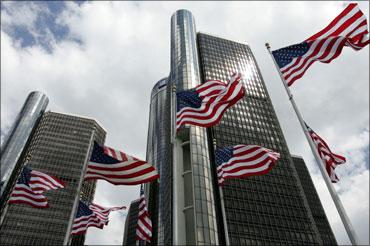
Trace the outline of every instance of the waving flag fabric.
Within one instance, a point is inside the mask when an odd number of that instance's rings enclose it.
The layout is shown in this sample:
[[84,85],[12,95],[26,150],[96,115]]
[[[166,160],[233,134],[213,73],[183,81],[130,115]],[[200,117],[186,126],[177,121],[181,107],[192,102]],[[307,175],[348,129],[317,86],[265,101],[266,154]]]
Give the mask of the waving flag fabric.
[[44,208],[48,207],[48,203],[47,198],[43,195],[41,193],[46,190],[56,189],[60,188],[64,188],[64,183],[56,177],[48,175],[44,173],[32,170],[26,167],[24,167],[20,176],[13,190],[9,199],[10,204],[18,203],[22,203],[30,205],[37,208]]
[[145,195],[144,194],[143,186],[141,186],[140,195],[139,212],[138,219],[138,223],[136,231],[136,240],[140,241],[140,240],[149,242],[151,241],[152,233],[152,224],[149,215],[146,203]]
[[218,181],[219,185],[224,185],[225,179],[234,178],[239,178],[265,174],[269,172],[273,167],[277,161],[280,157],[280,154],[266,148],[260,146],[254,145],[237,145],[235,146],[225,147],[216,149],[215,153],[215,157],[217,168]]
[[346,162],[346,158],[342,156],[332,153],[332,152],[326,142],[318,135],[306,124],[306,126],[311,137],[316,146],[318,152],[321,158],[325,164],[326,166],[326,170],[332,182],[333,183],[337,183],[339,180],[338,176],[335,174],[334,170],[339,164],[343,164]]
[[368,30],[366,17],[361,11],[356,3],[351,3],[330,24],[322,30],[304,41],[304,42],[283,48],[273,51],[272,53],[288,86],[292,85],[295,81],[303,76],[306,71],[316,60],[327,64],[340,55],[344,46],[349,46],[355,50],[359,50],[366,46],[369,42]]
[[98,217],[97,214],[92,211],[87,204],[79,200],[79,204],[77,212],[76,217],[73,223],[71,234],[75,234],[73,235],[85,233],[89,226],[90,227],[96,227],[102,229],[108,222],[108,220],[105,220]]
[[107,225],[109,221],[109,215],[111,211],[115,211],[127,208],[125,206],[119,207],[106,208],[96,204],[87,202],[79,201],[79,204],[77,212],[76,217],[73,224],[71,234],[81,234],[85,233],[88,227],[95,227],[103,229],[104,225]]
[[89,206],[89,209],[93,211],[97,216],[99,218],[103,221],[106,221],[106,225],[108,223],[109,217],[110,212],[114,211],[123,210],[121,209],[126,209],[126,206],[118,207],[113,207],[109,208],[103,207],[97,204],[93,203],[92,202]]
[[205,127],[210,127],[216,124],[221,120],[222,116],[226,109],[232,106],[245,95],[245,90],[241,80],[241,74],[234,74],[227,84],[216,80],[208,81],[200,85],[193,89],[179,92],[177,92],[177,103],[176,126],[177,130],[183,125],[187,124]]
[[146,162],[128,155],[120,151],[115,150],[109,147],[101,146],[94,141],[94,146],[85,177],[86,180],[93,179],[102,179],[116,185],[135,185],[145,183],[159,178],[159,175],[154,167]]
[[61,180],[54,176],[43,173],[38,171],[33,170],[31,172],[31,176],[30,181],[29,183],[31,188],[37,193],[41,193],[47,190],[54,190],[65,187],[65,184]]

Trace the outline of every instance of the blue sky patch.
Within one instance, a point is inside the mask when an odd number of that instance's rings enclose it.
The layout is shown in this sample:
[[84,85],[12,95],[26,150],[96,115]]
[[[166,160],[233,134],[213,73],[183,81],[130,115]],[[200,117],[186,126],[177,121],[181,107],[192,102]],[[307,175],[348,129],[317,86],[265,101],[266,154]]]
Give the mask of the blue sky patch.
[[[6,21],[2,23],[2,29],[14,40],[19,42],[22,48],[25,48],[37,45],[41,46],[45,50],[50,53],[52,52],[54,44],[68,38],[69,30],[68,26],[56,22],[58,17],[66,7],[65,2],[61,1],[41,1],[39,2],[13,2],[1,3],[1,11],[9,15],[13,21]],[[19,13],[31,14],[36,14],[36,17],[32,23],[27,23],[17,22],[16,18],[22,18]],[[76,42],[81,43],[81,40],[72,40]],[[83,2],[79,0],[78,4],[81,5]]]

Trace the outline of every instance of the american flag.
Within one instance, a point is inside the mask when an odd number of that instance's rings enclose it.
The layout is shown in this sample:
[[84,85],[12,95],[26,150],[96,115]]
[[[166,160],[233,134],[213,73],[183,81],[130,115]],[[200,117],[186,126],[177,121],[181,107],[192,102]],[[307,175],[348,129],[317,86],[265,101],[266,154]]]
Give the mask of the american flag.
[[271,150],[260,146],[254,145],[235,145],[237,146],[232,146],[220,148],[216,149],[215,153],[215,157],[217,168],[218,181],[219,185],[224,185],[225,179],[234,178],[239,178],[265,174],[269,172],[273,167],[277,161],[280,157],[280,154],[275,152]]
[[107,208],[94,203],[91,203],[89,206],[89,207],[97,216],[98,217],[103,221],[105,220],[107,225],[108,221],[110,212],[114,211],[123,210],[121,209],[126,209],[126,206],[116,207]]
[[326,142],[318,135],[306,124],[306,126],[311,137],[314,143],[321,158],[325,164],[326,166],[326,170],[332,182],[333,183],[337,183],[339,180],[338,176],[335,174],[334,169],[335,169],[337,165],[346,163],[346,158],[342,156],[332,153],[332,152]]
[[102,179],[116,185],[136,185],[151,181],[159,178],[159,175],[154,167],[146,162],[130,156],[120,151],[105,146],[101,146],[94,141],[94,146],[89,163],[88,163],[85,180],[94,179]]
[[10,196],[9,201],[10,204],[21,203],[27,204],[37,208],[44,208],[48,207],[48,202],[46,196],[42,195],[43,191],[53,189],[64,188],[64,183],[56,177],[37,171],[31,170],[30,168],[24,167],[18,180]]
[[79,201],[79,203],[77,213],[73,223],[71,234],[75,234],[73,235],[85,233],[88,227],[96,227],[101,229],[107,224],[108,220],[102,219],[98,217],[96,213],[93,212],[85,202]]
[[152,225],[151,220],[150,220],[145,197],[144,193],[143,186],[141,186],[140,195],[139,211],[138,218],[138,222],[136,230],[136,240],[140,241],[140,240],[149,242],[151,241],[152,233]]
[[192,89],[184,91],[177,92],[177,103],[176,126],[177,130],[183,125],[188,124],[206,127],[210,127],[218,123],[221,119],[224,112],[245,95],[245,89],[241,81],[241,75],[237,73],[231,76],[231,78],[227,84],[220,81],[214,80],[208,81]]
[[109,220],[109,215],[111,211],[115,211],[127,208],[125,206],[119,207],[106,208],[96,204],[87,202],[79,201],[79,204],[75,220],[74,220],[71,233],[75,235],[85,233],[88,227],[96,227],[101,229],[108,224]]
[[324,63],[329,63],[334,59],[340,55],[344,46],[349,46],[355,50],[359,50],[366,46],[370,41],[368,36],[368,32],[366,16],[363,14],[356,3],[351,3],[326,27],[322,30],[304,41],[304,42],[283,48],[273,51],[272,53],[288,86],[292,85],[295,81],[303,76],[306,71],[316,60]]

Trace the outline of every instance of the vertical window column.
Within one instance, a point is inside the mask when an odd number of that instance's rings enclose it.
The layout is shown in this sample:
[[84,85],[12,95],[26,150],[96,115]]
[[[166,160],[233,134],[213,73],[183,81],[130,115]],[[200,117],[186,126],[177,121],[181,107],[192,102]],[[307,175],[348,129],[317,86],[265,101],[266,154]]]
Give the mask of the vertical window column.
[[182,173],[184,184],[184,207],[183,211],[185,216],[186,236],[186,244],[191,245],[195,244],[195,236],[194,203],[193,185],[192,176],[192,170],[190,148],[190,141],[185,141],[187,142],[182,143],[183,159],[183,175]]

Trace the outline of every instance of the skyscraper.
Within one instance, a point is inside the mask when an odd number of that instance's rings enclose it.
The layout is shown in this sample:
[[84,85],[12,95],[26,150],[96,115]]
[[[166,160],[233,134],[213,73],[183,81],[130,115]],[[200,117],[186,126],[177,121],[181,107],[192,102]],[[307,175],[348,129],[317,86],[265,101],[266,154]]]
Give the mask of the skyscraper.
[[324,245],[337,245],[337,242],[332,231],[324,210],[314,185],[307,167],[302,157],[300,156],[291,155],[295,166],[304,191],[310,208],[317,227]]
[[[12,182],[16,181],[18,176],[24,165],[26,157],[30,155],[30,159],[27,165],[32,169],[56,176],[66,183],[66,187],[63,189],[45,192],[48,199],[49,208],[45,209],[37,209],[27,205],[19,204],[12,204],[3,209],[2,213],[5,215],[0,228],[1,240],[3,244],[40,245],[49,245],[62,244],[66,235],[67,228],[72,209],[72,205],[77,194],[77,188],[83,166],[86,158],[89,154],[90,144],[90,139],[93,133],[94,135],[93,139],[103,145],[106,132],[95,120],[86,118],[53,112],[46,112],[39,115],[38,123],[34,125],[34,127],[27,143],[21,151],[21,157],[17,162],[13,173]],[[92,200],[95,189],[96,181],[89,181],[83,183],[82,189],[80,195],[82,199],[88,200]],[[84,240],[84,236],[75,236],[70,243],[73,244],[83,244]],[[9,197],[9,191],[6,191],[6,197]]]
[[[171,173],[164,171],[163,163],[162,162],[167,156],[165,140],[163,137],[168,129],[165,118],[165,114],[167,106],[166,104],[167,92],[166,93],[167,85],[167,78],[163,78],[156,83],[152,90],[150,104],[150,117],[147,144],[147,161],[153,164],[159,172],[161,179],[166,179],[171,178]],[[149,210],[157,212],[151,214],[152,223],[153,227],[152,240],[157,241],[158,239],[163,240],[163,229],[158,229],[164,227],[163,220],[164,216],[170,216],[166,211],[166,201],[165,192],[159,193],[156,191],[160,190],[164,191],[166,182],[159,182],[157,180],[146,186],[146,194]],[[150,195],[148,198],[148,192]]]
[[137,226],[139,209],[140,199],[138,199],[131,202],[130,207],[127,214],[125,224],[123,241],[123,245],[128,245],[126,246],[132,245],[136,245],[136,230]]
[[[171,70],[167,79],[166,94],[162,92],[163,97],[152,98],[150,112],[147,157],[159,170],[161,177],[158,184],[151,184],[149,204],[150,213],[158,216],[153,222],[154,244],[222,244],[226,243],[225,228],[228,229],[228,237],[232,245],[249,244],[321,244],[324,240],[311,210],[295,166],[291,157],[274,109],[254,56],[248,45],[209,35],[196,32],[194,18],[188,10],[179,10],[171,17]],[[189,89],[208,80],[215,79],[226,81],[233,72],[243,73],[243,82],[246,89],[246,96],[231,108],[227,110],[219,124],[209,129],[194,126],[186,127],[179,132],[175,141],[171,142],[171,123],[173,118],[171,93],[174,84],[177,91]],[[226,218],[226,225],[223,221],[220,198],[213,158],[214,147],[232,146],[238,144],[254,144],[264,146],[281,154],[280,160],[269,174],[241,179],[227,180],[223,188]],[[166,155],[157,155],[154,150],[160,147]],[[153,89],[152,96],[157,89],[158,83]],[[160,126],[164,131],[157,132]],[[332,230],[325,230],[329,235]],[[212,146],[214,141],[218,146]]]
[[[8,184],[14,182],[14,175],[12,176],[14,170],[21,157],[24,150],[35,128],[46,108],[49,100],[43,93],[36,91],[32,91],[28,96],[12,127],[7,134],[1,147],[1,191],[0,196],[7,192]],[[1,209],[4,204],[1,200]]]

